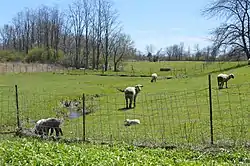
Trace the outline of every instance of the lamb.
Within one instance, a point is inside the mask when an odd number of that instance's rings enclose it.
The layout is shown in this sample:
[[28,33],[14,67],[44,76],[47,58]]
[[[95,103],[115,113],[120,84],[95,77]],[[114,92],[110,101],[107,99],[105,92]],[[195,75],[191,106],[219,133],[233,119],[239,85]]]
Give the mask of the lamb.
[[217,80],[219,89],[222,89],[225,81],[226,85],[226,88],[228,88],[227,84],[228,80],[230,80],[232,77],[234,80],[234,75],[232,74],[226,75],[228,74],[220,74],[217,76]]
[[62,120],[61,120],[54,118],[49,118],[47,119],[42,119],[38,121],[37,122],[34,129],[35,134],[42,135],[48,135],[49,133],[49,129],[51,129],[51,131],[50,135],[52,135],[54,131],[54,128],[56,132],[56,136],[59,136],[59,134],[63,135],[62,130],[60,127],[61,123],[62,125]]
[[42,135],[43,135],[44,131],[44,128],[40,125],[42,124],[47,120],[45,119],[41,119],[37,121],[35,126],[34,129],[35,134]]
[[154,73],[150,76],[152,77],[151,82],[156,82],[157,78],[157,74],[155,73]]
[[140,120],[136,119],[133,119],[129,120],[131,119],[126,119],[124,122],[126,123],[123,125],[127,126],[140,124]]
[[[142,90],[140,89],[144,86],[140,84],[138,84],[133,87],[128,87],[124,90],[118,89],[119,91],[124,92],[125,95],[126,105],[127,110],[128,108],[132,108],[132,102],[134,102],[134,109],[136,106],[136,100],[138,93]],[[128,99],[129,101],[129,107],[128,104]]]

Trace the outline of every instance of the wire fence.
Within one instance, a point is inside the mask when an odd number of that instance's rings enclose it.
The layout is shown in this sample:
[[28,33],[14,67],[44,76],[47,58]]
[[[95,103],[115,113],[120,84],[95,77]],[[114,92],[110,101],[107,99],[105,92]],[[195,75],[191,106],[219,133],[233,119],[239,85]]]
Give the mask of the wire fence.
[[17,126],[17,122],[16,117],[17,117],[16,108],[16,102],[15,91],[14,87],[8,86],[1,86],[0,84],[0,134],[4,134],[13,133],[16,131]]
[[11,73],[11,72],[16,73],[22,73],[39,72],[60,72],[68,70],[68,69],[59,65],[52,64],[48,64],[32,63],[20,63],[22,62],[13,63],[7,62],[9,63],[0,63],[0,74]]
[[[209,86],[205,89],[166,92],[151,94],[140,92],[138,95],[135,108],[131,109],[126,109],[124,95],[120,93],[110,95],[102,94],[81,94],[73,97],[62,95],[46,94],[40,95],[23,93],[20,89],[17,94],[18,101],[15,100],[15,89],[0,87],[1,91],[6,91],[1,93],[1,120],[2,127],[0,129],[1,133],[6,130],[5,126],[12,126],[11,130],[18,128],[18,118],[21,129],[31,129],[39,119],[51,117],[63,118],[64,122],[62,126],[63,134],[62,138],[86,140],[98,142],[118,142],[123,141],[132,144],[148,146],[177,145],[182,145],[190,144],[194,145],[201,144],[249,144],[250,140],[250,125],[249,121],[250,117],[249,99],[250,95],[250,83],[237,85],[230,85],[228,89],[223,89],[219,90],[216,86]],[[127,127],[123,121],[127,119],[140,119],[140,124]],[[67,107],[63,104],[67,101],[72,101],[79,102],[78,106],[72,105]],[[10,99],[3,100],[4,96],[2,94],[8,94]],[[17,112],[17,105],[19,109]]]

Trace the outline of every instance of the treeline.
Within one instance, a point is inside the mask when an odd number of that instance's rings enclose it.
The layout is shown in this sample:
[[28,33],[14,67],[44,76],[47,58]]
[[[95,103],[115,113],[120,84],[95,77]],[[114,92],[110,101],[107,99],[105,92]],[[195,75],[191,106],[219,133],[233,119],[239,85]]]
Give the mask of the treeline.
[[98,69],[104,65],[106,71],[110,62],[113,64],[115,72],[124,59],[135,55],[136,50],[133,42],[130,36],[123,31],[122,25],[119,19],[117,11],[110,0],[76,0],[64,11],[59,10],[57,7],[41,6],[35,9],[26,8],[18,13],[12,20],[10,24],[4,24],[0,30],[0,60],[5,61],[17,61],[51,63],[59,63],[68,66],[72,66],[78,68],[85,67],[83,68]]
[[146,60],[153,62],[160,61],[235,61],[246,60],[246,56],[243,51],[230,49],[228,50],[222,50],[224,49],[219,50],[219,49],[213,46],[207,46],[203,48],[200,48],[199,44],[195,44],[192,50],[189,46],[188,49],[185,49],[184,41],[179,44],[175,44],[168,46],[163,49],[158,50],[157,52],[153,54],[152,52],[155,52],[154,47],[152,44],[146,46],[146,48],[147,54],[142,54],[144,53],[138,52],[138,54],[137,59]]

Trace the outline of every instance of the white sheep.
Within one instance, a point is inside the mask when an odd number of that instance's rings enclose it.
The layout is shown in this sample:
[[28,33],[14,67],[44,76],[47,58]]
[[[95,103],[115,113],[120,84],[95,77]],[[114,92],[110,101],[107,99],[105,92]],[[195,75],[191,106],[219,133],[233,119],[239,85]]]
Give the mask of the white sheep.
[[158,77],[156,73],[153,73],[151,76],[152,80],[151,78],[151,82],[156,82],[157,78]]
[[126,119],[124,122],[126,123],[123,125],[127,126],[140,124],[140,120],[138,119],[133,119],[129,120],[131,119]]
[[62,130],[60,127],[61,123],[62,125],[62,120],[54,118],[49,118],[47,119],[41,119],[38,121],[37,121],[35,126],[34,129],[35,134],[42,135],[47,135],[49,134],[49,130],[51,130],[50,136],[51,135],[52,135],[54,131],[54,128],[56,132],[56,136],[59,136],[59,134],[63,135]]
[[44,133],[44,129],[42,125],[40,125],[46,121],[46,119],[41,119],[37,121],[34,128],[34,133],[39,135],[43,135]]
[[[140,84],[138,84],[133,87],[128,87],[124,90],[118,89],[119,91],[124,92],[125,96],[126,104],[126,108],[132,108],[132,102],[134,102],[134,107],[136,107],[136,99],[138,94],[141,90],[142,87],[144,87]],[[129,107],[128,104],[128,99],[129,101]]]
[[230,80],[232,77],[234,80],[234,75],[232,74],[226,75],[228,74],[222,74],[222,73],[218,75],[217,78],[218,85],[219,89],[222,89],[224,85],[225,82],[226,84],[226,88],[228,88],[227,84],[228,80]]

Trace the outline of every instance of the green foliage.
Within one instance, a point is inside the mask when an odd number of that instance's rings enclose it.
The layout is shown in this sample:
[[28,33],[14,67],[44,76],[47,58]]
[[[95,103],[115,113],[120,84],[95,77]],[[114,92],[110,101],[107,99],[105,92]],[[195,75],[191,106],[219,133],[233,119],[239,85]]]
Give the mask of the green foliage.
[[40,48],[36,47],[38,48],[34,48],[30,50],[29,51],[28,55],[25,57],[25,61],[29,63],[34,62],[39,62],[43,63],[47,62],[51,63],[52,62],[56,62],[56,61],[61,59],[63,57],[63,53],[60,49],[56,55],[56,51],[55,49],[51,49],[47,50],[46,48]]
[[24,57],[24,53],[15,51],[7,50],[0,50],[0,62],[6,62],[21,61]]
[[229,165],[250,164],[250,156],[248,150],[239,148],[235,149],[214,148],[203,150],[194,150],[187,148],[183,148],[171,150],[157,149],[141,148],[123,144],[115,145],[111,146],[103,145],[77,144],[69,144],[54,142],[50,142],[28,139],[18,139],[4,140],[0,141],[0,164],[3,165],[54,165],[98,165],[102,166],[117,165],[136,165],[140,166],[153,165]]

